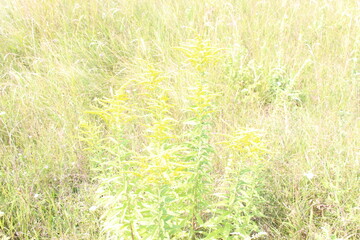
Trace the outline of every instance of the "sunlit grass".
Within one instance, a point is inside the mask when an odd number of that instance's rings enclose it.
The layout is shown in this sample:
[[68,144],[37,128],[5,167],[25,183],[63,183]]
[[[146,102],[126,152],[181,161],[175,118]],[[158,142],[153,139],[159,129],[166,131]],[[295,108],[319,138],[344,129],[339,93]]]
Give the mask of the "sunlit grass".
[[[0,239],[139,239],[147,235],[149,239],[183,238],[236,239],[251,237],[261,239],[360,239],[359,223],[360,89],[360,5],[356,0],[338,1],[323,0],[303,1],[272,0],[268,1],[188,1],[60,0],[20,0],[8,1],[0,0]],[[129,205],[118,205],[116,197],[126,197]],[[126,221],[118,218],[124,212]],[[136,211],[128,212],[126,206]],[[170,182],[175,188],[167,187]]]

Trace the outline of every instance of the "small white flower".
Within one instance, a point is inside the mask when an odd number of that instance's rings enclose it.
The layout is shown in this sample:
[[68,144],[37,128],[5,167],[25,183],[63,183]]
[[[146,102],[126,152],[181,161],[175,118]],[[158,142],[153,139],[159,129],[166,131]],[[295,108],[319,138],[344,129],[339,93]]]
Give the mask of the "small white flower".
[[242,93],[246,93],[250,92],[249,89],[245,88],[241,90]]
[[251,238],[255,239],[260,238],[262,236],[267,236],[268,235],[267,232],[260,232],[256,234]]
[[35,199],[40,198],[40,194],[34,194],[34,197]]
[[4,212],[0,211],[0,217],[4,216],[6,214]]
[[77,3],[74,5],[73,11],[74,10],[75,10],[82,7],[81,6],[81,5]]
[[304,176],[310,180],[314,178],[315,176],[313,173],[309,172],[305,173],[304,172]]
[[48,169],[49,167],[50,166],[46,165],[45,164],[44,169]]
[[7,113],[3,111],[1,111],[0,114],[0,116],[5,115]]
[[194,126],[198,124],[198,122],[196,121],[189,121],[182,123],[185,125],[189,125]]
[[94,211],[97,209],[97,206],[91,206],[89,209],[89,211],[93,212]]

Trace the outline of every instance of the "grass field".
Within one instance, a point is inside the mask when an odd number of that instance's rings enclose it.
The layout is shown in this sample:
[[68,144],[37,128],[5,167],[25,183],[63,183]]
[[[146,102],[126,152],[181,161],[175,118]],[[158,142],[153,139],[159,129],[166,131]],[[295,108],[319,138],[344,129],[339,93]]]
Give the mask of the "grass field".
[[267,0],[199,0],[195,1],[175,0],[0,0],[0,239],[84,239],[304,239],[325,240],[360,239],[360,3],[355,0]]

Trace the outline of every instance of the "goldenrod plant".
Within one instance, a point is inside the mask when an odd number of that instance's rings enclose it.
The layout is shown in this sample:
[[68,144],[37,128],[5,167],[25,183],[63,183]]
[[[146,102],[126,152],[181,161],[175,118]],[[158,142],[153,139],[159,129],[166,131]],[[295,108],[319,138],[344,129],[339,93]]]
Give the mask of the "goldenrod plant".
[[[214,102],[218,96],[209,89],[205,72],[211,63],[216,64],[218,51],[211,47],[209,43],[197,37],[197,47],[189,46],[180,49],[186,52],[185,62],[191,60],[195,67],[193,72],[194,80],[188,90],[187,105],[183,110],[187,117],[183,120],[174,118],[174,100],[170,98],[171,93],[164,73],[149,64],[142,75],[136,80],[126,81],[112,97],[99,100],[100,106],[87,113],[100,117],[102,123],[98,127],[82,123],[82,140],[88,146],[83,150],[90,150],[94,159],[94,174],[99,182],[97,206],[103,211],[102,216],[103,233],[108,239],[137,238],[164,239],[191,239],[202,238],[206,239],[238,236],[232,232],[241,231],[242,236],[249,236],[254,231],[258,231],[255,223],[251,219],[260,213],[246,213],[242,208],[234,212],[233,201],[241,205],[248,205],[246,197],[239,192],[247,193],[250,183],[239,184],[239,179],[225,187],[224,192],[233,192],[230,198],[234,199],[226,205],[221,204],[225,199],[218,198],[219,192],[216,191],[214,179],[218,177],[213,170],[214,149],[211,143],[212,113],[216,110]],[[260,138],[255,134],[251,140],[245,139],[242,143],[246,144],[249,153],[258,151],[254,146],[259,144]],[[141,129],[137,139],[131,138],[125,131],[131,124]],[[176,128],[183,128],[180,134],[176,134]],[[236,218],[246,214],[245,221]],[[135,88],[137,93],[125,94]],[[241,148],[240,143],[233,143],[231,147],[236,145]],[[133,150],[136,145],[140,147],[139,151]],[[252,210],[256,208],[255,204],[251,206]],[[193,71],[191,66],[187,71]],[[104,129],[102,133],[97,129]],[[141,140],[141,144],[134,143]],[[253,155],[247,157],[258,158]]]

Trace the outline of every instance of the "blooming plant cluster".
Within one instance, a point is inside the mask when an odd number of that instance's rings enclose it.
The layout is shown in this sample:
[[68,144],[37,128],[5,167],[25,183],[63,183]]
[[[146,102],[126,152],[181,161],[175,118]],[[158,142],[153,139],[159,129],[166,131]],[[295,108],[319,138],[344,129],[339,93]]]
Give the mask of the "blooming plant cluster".
[[[260,200],[254,181],[245,181],[247,171],[236,163],[230,159],[221,174],[214,170],[214,162],[216,151],[212,140],[213,114],[216,110],[216,99],[218,95],[208,86],[208,68],[218,63],[221,58],[221,50],[211,46],[210,42],[198,37],[176,48],[185,54],[186,58],[183,63],[185,74],[191,74],[193,81],[188,85],[184,84],[186,89],[181,105],[173,95],[170,76],[149,63],[135,79],[128,79],[111,97],[97,100],[93,110],[87,112],[93,116],[93,120],[81,123],[81,137],[84,143],[84,149],[90,152],[94,178],[99,181],[96,205],[93,209],[101,212],[102,230],[107,239],[236,239],[255,238],[260,231],[254,219],[262,216],[255,203]],[[223,137],[227,139],[217,146],[224,146],[222,150],[232,154],[236,152],[240,156],[261,158],[264,147],[260,137],[256,132],[243,130]]]

